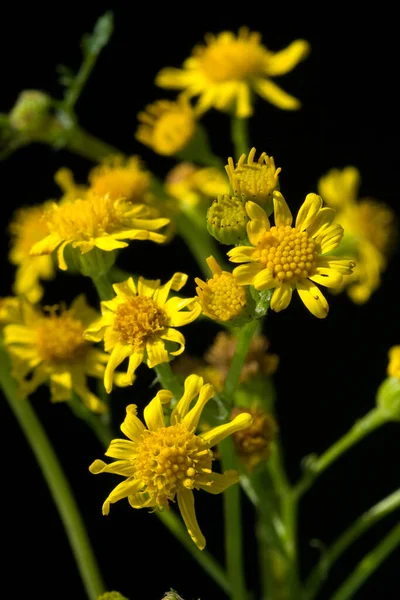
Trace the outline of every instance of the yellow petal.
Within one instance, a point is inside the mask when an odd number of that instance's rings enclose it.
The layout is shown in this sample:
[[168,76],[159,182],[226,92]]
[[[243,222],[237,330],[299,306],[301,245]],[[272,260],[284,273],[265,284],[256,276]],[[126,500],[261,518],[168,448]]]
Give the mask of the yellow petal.
[[306,280],[306,281],[297,283],[296,287],[302,301],[311,313],[318,318],[325,318],[329,311],[329,307],[325,298],[317,286],[316,286],[310,281]]
[[[231,262],[235,263],[250,262],[256,261],[258,259],[254,256],[255,254],[255,249],[250,246],[239,246],[230,250],[227,254]],[[260,223],[255,221],[251,221],[251,223]],[[253,243],[251,239],[249,238],[252,244]]]
[[337,248],[341,241],[343,237],[344,231],[342,226],[338,224],[333,224],[332,226],[322,232],[319,236],[314,239],[320,246],[322,254],[325,254]]
[[326,287],[333,288],[338,287],[342,284],[343,278],[342,274],[334,269],[321,267],[317,267],[315,275],[309,277],[310,280],[314,282],[325,286]]
[[63,241],[57,234],[50,234],[38,242],[31,248],[30,253],[31,256],[37,256],[45,254],[51,254],[54,249]]
[[118,241],[111,236],[103,236],[95,239],[95,246],[100,249],[104,251],[114,251],[112,250],[123,248],[129,245],[125,242]]
[[168,403],[172,399],[173,395],[169,390],[160,390],[157,394],[146,407],[144,410],[144,418],[147,426],[150,431],[156,431],[161,428],[165,426],[165,422],[163,410],[162,405]]
[[222,269],[221,268],[214,257],[213,256],[209,256],[206,260],[206,262],[212,274],[220,274],[222,273]]
[[177,356],[184,352],[185,346],[185,339],[183,335],[177,330],[172,328],[167,328],[165,332],[161,336],[162,339],[170,341],[178,344],[179,348],[174,351],[170,351],[170,355]]
[[163,306],[166,302],[171,289],[175,291],[179,291],[183,287],[187,281],[188,277],[186,274],[177,272],[173,276],[168,282],[155,291],[153,299],[159,306]]
[[58,247],[57,252],[57,257],[59,268],[64,271],[67,270],[68,266],[65,260],[64,256],[64,252],[65,248],[70,242],[69,241],[65,241]]
[[145,429],[144,425],[137,416],[137,408],[135,404],[131,404],[126,407],[126,416],[123,422],[120,427],[121,431],[132,441],[137,442],[141,437]]
[[273,193],[274,217],[276,227],[292,226],[293,217],[284,197],[279,191],[275,190]]
[[248,215],[251,220],[257,220],[261,222],[264,229],[269,231],[270,227],[270,223],[268,217],[266,213],[257,203],[251,201],[247,201],[245,205],[245,209]]
[[316,194],[311,193],[306,196],[305,200],[299,210],[295,223],[295,227],[303,231],[309,228],[313,223],[318,214],[322,207],[322,198]]
[[105,455],[109,457],[118,459],[129,460],[135,455],[136,444],[131,441],[123,439],[115,439],[110,442],[110,444],[105,454]]
[[124,359],[128,357],[132,351],[131,347],[117,344],[113,349],[107,364],[104,375],[104,384],[107,394],[111,392],[113,384],[113,377],[115,369],[122,363]]
[[288,283],[282,283],[277,287],[276,287],[274,291],[272,296],[270,305],[271,309],[275,311],[275,312],[279,312],[287,308],[291,300],[292,296],[292,286]]
[[107,326],[107,324],[102,316],[93,323],[85,330],[83,335],[85,339],[91,341],[95,342],[99,342],[103,339],[105,330]]
[[118,460],[108,464],[101,460],[96,460],[89,466],[89,470],[92,474],[109,473],[114,474],[121,475],[125,477],[131,477],[133,474],[133,467],[131,462],[127,460]]
[[183,425],[190,431],[195,431],[198,425],[198,423],[205,405],[214,395],[214,389],[212,385],[208,384],[201,387],[198,399],[194,406],[185,416],[182,421]]
[[232,273],[238,285],[252,285],[253,281],[257,274],[265,268],[263,264],[259,263],[252,263],[250,264],[245,264],[235,268]]
[[266,65],[266,74],[270,76],[280,76],[289,72],[295,68],[298,63],[308,56],[311,48],[310,44],[306,40],[300,39],[294,41],[286,48],[279,52],[271,54]]
[[26,325],[19,325],[9,324],[4,329],[4,337],[6,345],[11,344],[35,344],[37,339],[37,333],[35,330],[25,326]]
[[244,429],[251,425],[253,419],[250,413],[242,413],[238,415],[231,421],[199,435],[204,441],[208,443],[211,448],[227,437],[232,434],[236,432]]
[[138,295],[147,297],[152,298],[154,294],[155,290],[156,290],[160,287],[161,279],[153,280],[149,280],[144,278],[140,276],[138,282]]
[[255,219],[248,222],[246,226],[246,230],[248,239],[253,246],[257,246],[265,236],[267,230],[264,225],[263,222],[257,219]]
[[239,473],[234,470],[227,470],[222,474],[216,473],[212,473],[207,475],[207,483],[196,484],[200,488],[209,493],[214,494],[218,494],[223,492],[230,486],[239,482]]
[[154,502],[153,504],[151,499],[146,492],[137,492],[134,494],[132,494],[128,496],[128,501],[131,507],[137,509],[154,506]]
[[141,482],[136,480],[132,477],[124,481],[114,488],[114,489],[104,502],[102,509],[103,515],[108,515],[110,508],[110,504],[115,503],[120,500],[128,496],[137,492],[142,486]]
[[[201,306],[197,298],[191,298],[183,301],[183,306],[189,307],[189,310],[173,311],[174,303],[168,301],[165,306],[166,308],[168,304],[168,311],[166,311],[170,318],[170,325],[173,327],[178,327],[186,325],[192,322],[200,316],[201,312]],[[175,305],[175,306],[179,305],[178,300]]]
[[326,203],[339,209],[356,202],[361,179],[360,174],[357,168],[350,166],[342,170],[333,169],[324,176],[320,178],[318,186],[320,194]]
[[72,391],[72,382],[71,373],[67,371],[68,372],[57,373],[55,372],[50,374],[50,386],[51,402],[60,402],[65,401],[71,399]]
[[199,527],[195,513],[194,500],[194,496],[192,491],[187,489],[182,489],[177,493],[178,506],[188,532],[193,541],[200,550],[203,550],[206,544],[205,539]]
[[123,379],[120,380],[123,387],[127,386],[132,385],[135,377],[135,371],[143,361],[144,351],[137,351],[132,353],[129,357],[128,368],[126,374],[118,374],[123,375]]
[[273,273],[269,269],[265,268],[261,271],[254,277],[253,282],[254,287],[258,290],[265,290],[274,288],[277,284],[277,282],[273,276]]
[[188,376],[185,380],[184,385],[184,392],[181,398],[176,405],[171,414],[171,424],[173,425],[177,423],[177,422],[181,422],[186,415],[189,409],[190,405],[192,401],[199,393],[202,387],[204,382],[203,378],[197,375],[193,374]]
[[310,226],[307,227],[307,233],[309,237],[313,238],[317,237],[329,227],[330,227],[335,217],[335,210],[326,207],[321,209]]
[[159,338],[154,339],[146,343],[147,359],[147,364],[150,369],[160,364],[165,362],[169,362],[169,356],[167,351],[165,347],[165,343]]
[[299,100],[287,93],[270,80],[265,78],[255,80],[253,85],[256,92],[263,98],[272,104],[284,110],[295,110],[300,108],[301,104]]
[[156,77],[155,82],[156,85],[163,88],[174,89],[181,89],[187,87],[188,78],[188,74],[183,70],[170,67],[166,67],[159,72]]
[[113,288],[117,296],[121,296],[122,298],[136,296],[137,292],[135,282],[131,276],[129,279],[123,282],[113,284]]
[[248,84],[245,82],[241,82],[237,88],[236,116],[239,118],[246,118],[252,115],[252,109],[250,91]]
[[317,260],[317,268],[324,267],[331,269],[334,269],[344,275],[348,275],[352,273],[352,269],[354,268],[355,264],[351,259],[341,258],[333,256],[320,256]]

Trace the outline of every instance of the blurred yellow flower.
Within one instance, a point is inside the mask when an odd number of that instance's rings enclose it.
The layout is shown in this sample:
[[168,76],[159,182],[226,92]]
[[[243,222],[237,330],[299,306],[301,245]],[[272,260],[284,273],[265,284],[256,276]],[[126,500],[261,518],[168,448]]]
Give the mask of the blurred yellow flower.
[[64,203],[71,202],[78,199],[84,199],[88,191],[88,186],[75,183],[74,177],[72,171],[67,168],[60,168],[55,174],[54,179],[58,186],[59,186],[63,193],[59,201],[60,203]]
[[104,196],[108,195],[112,200],[117,200],[123,198],[133,203],[137,203],[141,204],[146,203],[148,194],[150,189],[150,173],[142,167],[139,157],[135,156],[127,158],[121,155],[115,155],[107,158],[99,165],[91,170],[88,177],[91,191],[96,195],[100,196]]
[[258,290],[274,289],[271,300],[271,309],[278,312],[286,308],[291,301],[293,288],[296,288],[301,299],[311,313],[320,319],[326,317],[329,309],[327,301],[315,283],[334,288],[341,285],[344,274],[350,273],[353,265],[353,261],[325,255],[338,247],[343,235],[343,228],[337,224],[333,224],[335,214],[332,209],[322,207],[322,198],[315,194],[308,194],[298,213],[294,228],[292,225],[293,217],[281,192],[275,191],[273,195],[275,226],[271,227],[268,216],[260,206],[253,202],[246,202],[246,208],[250,221],[247,225],[247,233],[252,246],[242,246],[234,248],[228,252],[230,260],[236,263],[248,263],[235,268],[233,274],[239,285],[252,285]]
[[400,379],[400,345],[397,345],[390,348],[388,355],[389,355],[389,362],[387,370],[388,377],[392,377]]
[[148,105],[144,111],[138,114],[139,125],[135,136],[137,140],[153,149],[157,153],[161,155],[173,155],[179,152],[188,144],[195,134],[196,128],[196,118],[193,110],[187,99],[180,97],[176,101],[160,100]]
[[276,168],[273,157],[270,157],[264,152],[259,156],[258,161],[254,161],[256,150],[253,146],[246,160],[246,155],[242,154],[235,168],[233,160],[230,156],[228,160],[228,164],[225,168],[234,194],[241,197],[243,201],[251,200],[261,205],[265,205],[270,200],[272,200],[272,193],[279,188],[279,180],[278,178],[281,168]]
[[44,218],[47,228],[45,235],[31,248],[31,256],[47,255],[57,248],[58,265],[60,269],[67,270],[67,264],[64,257],[65,247],[70,244],[74,248],[78,248],[82,255],[96,247],[104,251],[110,251],[129,246],[124,240],[149,240],[159,243],[163,243],[167,237],[158,231],[170,222],[168,218],[152,218],[149,214],[148,208],[142,204],[135,204],[123,198],[114,199],[110,196],[98,196],[92,193],[87,198],[61,204],[52,203],[45,212]]
[[238,415],[247,413],[251,415],[252,419],[252,423],[248,428],[234,433],[233,438],[235,449],[239,459],[250,473],[261,463],[266,461],[269,457],[271,453],[271,445],[277,435],[278,427],[276,422],[272,415],[264,411],[261,407],[255,405],[248,408],[233,407],[231,414],[231,419],[237,418]]
[[21,299],[17,297],[10,296],[8,297],[0,297],[0,327],[2,327],[9,323],[17,323],[22,321],[21,304]]
[[[114,371],[123,360],[129,357],[125,385],[132,384],[134,373],[144,359],[150,368],[170,360],[169,355],[176,356],[182,353],[185,347],[185,338],[176,328],[192,322],[199,316],[201,309],[195,298],[184,299],[176,296],[167,299],[171,290],[180,291],[189,277],[182,273],[176,273],[165,285],[160,285],[160,280],[148,280],[140,276],[137,287],[131,277],[125,282],[112,285],[117,296],[109,301],[101,302],[102,317],[90,326],[85,333],[85,338],[97,342],[103,339],[106,352],[110,353],[104,377],[104,385],[109,394],[111,390]],[[178,349],[172,352],[168,347],[170,342],[178,345]]]
[[176,165],[168,174],[165,181],[165,188],[168,194],[178,201],[176,206],[171,206],[172,209],[180,207],[185,208],[192,208],[200,205],[203,201],[217,196],[229,192],[229,185],[224,175],[219,169],[212,167],[199,168],[192,164],[183,162]]
[[[195,433],[204,407],[214,394],[213,386],[207,384],[203,385],[203,378],[191,374],[185,381],[184,393],[172,411],[169,426],[165,421],[162,407],[172,399],[172,393],[161,389],[144,410],[144,417],[147,427],[136,417],[137,409],[135,405],[128,405],[126,417],[120,429],[129,439],[113,439],[105,455],[118,460],[110,464],[96,459],[89,468],[93,474],[110,472],[127,478],[113,490],[103,504],[103,514],[109,514],[110,504],[127,497],[132,508],[153,508],[161,510],[169,508],[169,502],[176,500],[189,534],[199,549],[204,549],[206,541],[198,525],[195,511],[193,489],[201,489],[213,494],[221,493],[231,485],[238,482],[239,478],[237,471],[227,471],[222,474],[212,472],[213,455],[211,448],[230,435],[249,426],[253,420],[248,413],[239,415],[231,421],[199,435]],[[191,407],[192,402],[198,396],[195,404]]]
[[99,414],[107,409],[102,401],[89,390],[87,383],[87,376],[99,378],[103,377],[108,356],[86,341],[83,336],[85,328],[98,317],[98,313],[87,305],[83,295],[76,298],[69,308],[48,307],[43,311],[24,301],[21,306],[21,319],[7,325],[4,329],[4,342],[12,360],[12,374],[18,382],[21,395],[27,396],[33,393],[40,385],[49,382],[52,402],[67,401],[71,399],[74,391],[89,409]]
[[[366,302],[381,283],[381,274],[385,271],[389,254],[395,238],[395,216],[392,210],[385,204],[370,198],[362,198],[358,200],[358,191],[361,179],[359,171],[354,167],[347,167],[342,170],[333,169],[319,180],[319,190],[326,203],[336,208],[337,216],[345,230],[345,234],[342,245],[344,254],[355,259],[356,264],[353,273],[343,278],[343,284],[335,291],[341,291],[345,288],[353,301],[360,304]],[[342,251],[339,247],[337,254]]]
[[47,280],[53,278],[55,274],[55,270],[51,256],[34,256],[30,255],[30,251],[33,245],[48,235],[48,231],[46,223],[43,217],[45,212],[49,208],[49,203],[40,205],[22,208],[16,211],[9,227],[11,237],[9,259],[11,263],[17,266],[13,289],[15,294],[25,296],[30,302],[35,303],[39,301],[43,295],[43,289],[40,283],[41,279]]
[[251,94],[253,90],[263,98],[281,109],[292,110],[300,107],[300,101],[285,92],[272,81],[271,77],[283,75],[294,69],[298,63],[308,55],[311,46],[304,40],[295,40],[284,50],[274,53],[261,44],[261,34],[249,31],[246,27],[241,27],[237,36],[233,32],[225,31],[217,35],[208,34],[205,38],[206,44],[195,47],[190,58],[185,61],[182,69],[168,67],[161,70],[156,77],[156,84],[163,88],[182,89],[187,97],[200,96],[196,109],[203,112],[213,107],[219,110],[234,110],[237,117],[244,118],[248,117],[253,113]]

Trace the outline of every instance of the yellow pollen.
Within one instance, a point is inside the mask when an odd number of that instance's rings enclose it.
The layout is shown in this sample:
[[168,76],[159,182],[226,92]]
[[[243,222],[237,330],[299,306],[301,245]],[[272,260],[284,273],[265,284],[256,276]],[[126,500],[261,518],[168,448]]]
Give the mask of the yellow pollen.
[[57,363],[74,363],[81,362],[90,346],[86,342],[83,337],[85,327],[81,321],[72,317],[67,310],[60,315],[52,314],[48,317],[45,317],[41,320],[37,330],[37,351],[42,360]]
[[197,290],[202,308],[204,313],[210,315],[212,318],[223,321],[228,321],[240,315],[246,304],[246,295],[244,287],[237,284],[232,274],[228,272],[223,272],[219,273],[215,273],[212,278],[207,281],[207,285],[203,283],[203,290],[201,287],[201,280],[196,279],[196,283],[200,286]]
[[168,324],[168,318],[164,310],[157,305],[152,299],[145,296],[135,296],[128,299],[116,309],[115,320],[113,328],[122,344],[128,344],[138,349],[143,347],[148,339],[162,331]]
[[258,261],[262,263],[272,272],[274,277],[282,282],[296,283],[298,281],[307,278],[313,274],[316,266],[317,253],[315,249],[315,242],[309,238],[306,231],[300,231],[296,228],[285,226],[275,227],[274,225],[259,243],[256,249],[256,254]]
[[155,431],[145,431],[142,436],[141,441],[137,444],[133,464],[136,479],[140,480],[143,484],[144,490],[158,507],[168,506],[168,501],[172,501],[179,489],[186,488],[192,489],[204,481],[204,469],[211,469],[211,465],[213,456],[206,443],[202,439],[186,429],[181,423],[171,426],[161,428]]

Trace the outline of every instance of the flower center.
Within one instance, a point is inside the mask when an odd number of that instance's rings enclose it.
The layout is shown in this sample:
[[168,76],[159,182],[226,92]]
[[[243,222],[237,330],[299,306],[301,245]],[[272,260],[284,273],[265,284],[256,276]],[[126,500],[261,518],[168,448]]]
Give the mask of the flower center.
[[254,164],[244,164],[233,172],[229,173],[233,189],[235,194],[240,195],[245,199],[250,199],[262,203],[266,201],[277,186],[278,177],[276,172],[275,165],[252,163]]
[[38,353],[42,360],[57,363],[63,363],[67,362],[74,363],[81,361],[84,358],[89,346],[82,336],[85,328],[82,322],[74,318],[66,311],[60,315],[54,314],[47,318],[43,318],[37,331],[37,347]]
[[168,318],[164,310],[157,305],[152,299],[144,296],[137,296],[130,298],[118,307],[115,314],[115,319],[113,329],[117,334],[121,343],[130,345],[136,348],[143,348],[148,339],[162,331],[168,324]]
[[207,445],[202,439],[186,429],[181,423],[167,427],[163,427],[155,431],[145,431],[140,442],[137,447],[137,453],[134,460],[135,477],[144,483],[145,487],[143,491],[147,492],[150,498],[160,507],[168,505],[168,501],[173,499],[180,488],[194,489],[196,483],[205,481],[204,475],[211,472],[212,454]]
[[262,75],[265,62],[265,50],[259,43],[258,37],[250,34],[249,37],[242,36],[237,39],[213,39],[209,45],[201,52],[200,61],[200,68],[208,79],[214,82],[223,82],[231,80],[242,80],[247,79],[253,76]]
[[316,265],[317,253],[315,249],[315,242],[309,238],[306,231],[300,231],[296,228],[288,226],[282,226],[278,227],[274,226],[266,234],[257,246],[258,260],[262,263],[272,272],[274,277],[280,281],[295,283],[300,280],[308,278],[314,271]]
[[215,273],[211,279],[207,281],[207,287],[204,288],[203,293],[200,299],[203,310],[214,318],[223,321],[228,321],[240,315],[246,304],[246,293],[244,287],[237,284],[232,274],[227,272],[222,272],[221,274]]
[[168,112],[162,116],[154,125],[153,138],[153,143],[156,150],[160,153],[170,154],[183,148],[194,134],[195,126],[195,122],[191,112],[178,111],[174,112]]

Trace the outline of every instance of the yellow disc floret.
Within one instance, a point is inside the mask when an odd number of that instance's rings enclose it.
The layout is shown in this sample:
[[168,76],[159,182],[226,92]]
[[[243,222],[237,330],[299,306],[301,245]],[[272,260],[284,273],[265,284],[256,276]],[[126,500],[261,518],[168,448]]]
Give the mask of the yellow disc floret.
[[159,306],[152,299],[145,296],[136,296],[129,298],[122,304],[118,306],[115,314],[114,331],[122,344],[128,344],[137,349],[142,349],[150,338],[162,332],[168,324],[168,318],[164,310]]
[[276,168],[273,157],[269,157],[264,151],[260,156],[257,162],[253,160],[257,150],[253,147],[250,152],[245,163],[246,158],[245,154],[241,155],[236,167],[231,156],[228,160],[228,164],[225,168],[229,178],[234,194],[242,198],[244,201],[251,200],[264,206],[268,201],[272,201],[272,194],[274,190],[279,189],[279,180],[278,178],[281,168]]
[[205,282],[198,278],[194,278],[197,285],[196,291],[199,297],[203,313],[212,319],[222,321],[229,321],[241,315],[246,305],[246,294],[244,288],[237,284],[232,273],[222,270],[214,258],[211,256],[207,258],[207,262],[214,276]]
[[80,362],[84,357],[90,346],[83,336],[85,327],[81,320],[74,318],[67,310],[58,315],[54,313],[38,323],[37,330],[37,348],[38,354],[42,360],[54,363],[62,363],[66,362],[71,363]]
[[389,362],[387,370],[388,377],[392,377],[395,378],[400,379],[400,345],[396,345],[390,349],[388,354],[389,358]]

